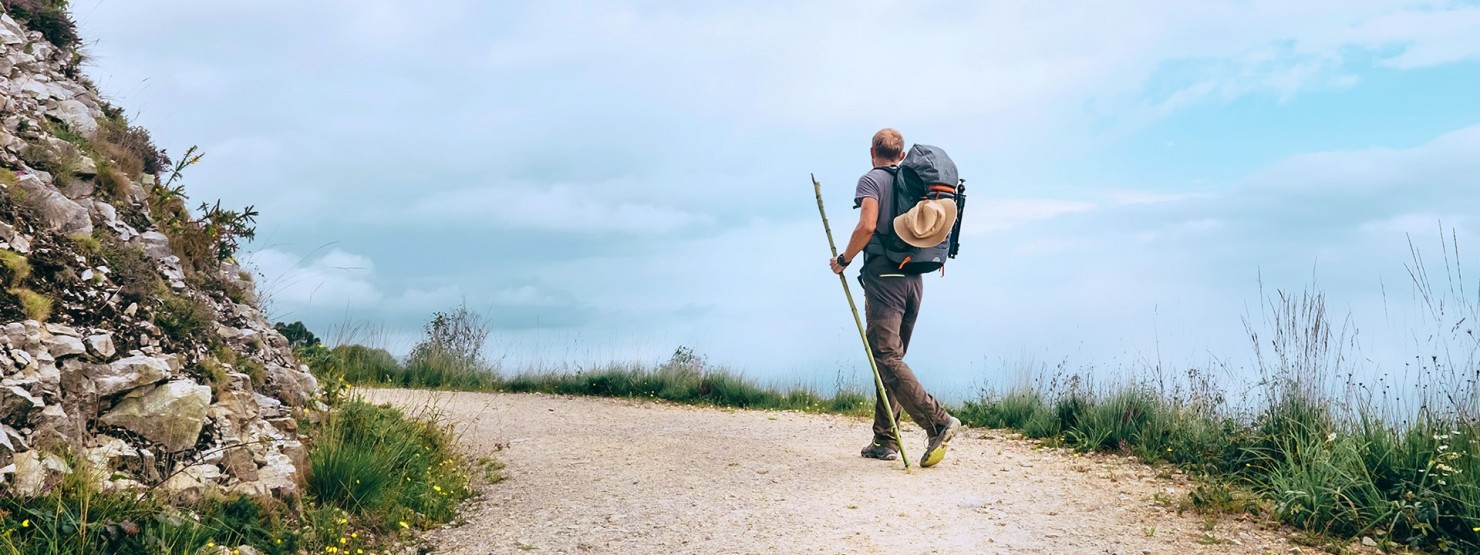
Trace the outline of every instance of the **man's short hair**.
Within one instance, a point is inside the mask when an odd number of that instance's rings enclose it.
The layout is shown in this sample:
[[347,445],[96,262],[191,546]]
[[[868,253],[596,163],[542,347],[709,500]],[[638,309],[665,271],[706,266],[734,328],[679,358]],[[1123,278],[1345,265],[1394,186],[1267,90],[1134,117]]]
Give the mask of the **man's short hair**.
[[884,159],[895,160],[901,157],[904,151],[904,140],[900,132],[892,128],[886,128],[879,131],[873,136],[872,143],[872,147],[875,156]]

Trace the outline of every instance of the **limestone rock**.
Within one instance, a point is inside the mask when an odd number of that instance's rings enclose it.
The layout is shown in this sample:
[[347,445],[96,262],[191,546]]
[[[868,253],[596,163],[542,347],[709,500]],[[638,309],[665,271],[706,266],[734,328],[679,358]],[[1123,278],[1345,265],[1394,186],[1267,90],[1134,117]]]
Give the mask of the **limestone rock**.
[[16,368],[29,368],[35,364],[35,359],[25,350],[16,349],[10,352],[10,356],[14,361]]
[[202,498],[207,490],[216,485],[220,480],[222,475],[220,469],[214,465],[196,465],[187,468],[173,475],[161,485],[161,489],[174,498],[188,502],[195,502]]
[[100,419],[102,423],[127,429],[161,445],[170,452],[179,452],[194,446],[204,425],[211,399],[210,387],[187,380],[177,380],[148,390],[137,391],[128,395]]
[[[96,118],[90,109],[83,103],[74,99],[69,99],[58,103],[55,107],[48,111],[47,114],[65,123],[73,130],[89,139],[95,136],[99,128]],[[49,91],[49,95],[56,97],[64,97],[76,94],[56,86]]]
[[287,415],[287,411],[282,402],[277,399],[260,394],[254,393],[253,397],[263,419],[280,418]]
[[138,241],[142,244],[145,254],[151,258],[157,261],[163,260],[173,254],[170,248],[168,237],[162,233],[157,231],[147,231],[139,234]]
[[7,45],[14,45],[23,44],[27,42],[25,29],[22,27],[8,15],[4,15],[0,17],[0,44]]
[[78,167],[76,171],[77,176],[90,177],[96,176],[99,170],[95,161],[90,157],[86,156],[82,156],[79,161]]
[[74,328],[62,324],[48,323],[43,326],[43,328],[46,332],[53,335],[71,337],[81,337],[81,334]]
[[91,376],[99,396],[105,397],[162,381],[171,375],[171,368],[166,360],[145,356],[132,356],[112,363],[106,366],[93,367],[100,373]]
[[31,440],[34,448],[44,450],[58,450],[70,446],[79,441],[84,430],[74,422],[60,405],[47,405],[35,419]]
[[16,186],[24,192],[24,203],[36,211],[40,217],[41,222],[50,229],[65,235],[82,234],[91,234],[93,229],[91,219],[87,209],[64,195],[57,189],[45,183],[34,174],[27,174],[20,177]]
[[13,422],[25,421],[30,413],[46,406],[43,401],[33,396],[26,390],[17,386],[0,387],[0,419]]
[[82,340],[76,336],[66,335],[55,335],[43,342],[52,356],[59,359],[66,357],[81,355],[86,353],[87,349]]
[[62,362],[60,370],[60,388],[65,394],[61,401],[69,413],[88,421],[95,417],[98,411],[96,383],[90,377],[110,371],[105,365],[91,363],[79,358],[73,358]]
[[11,452],[23,451],[29,449],[28,443],[20,432],[9,426],[4,424],[0,424],[0,446]]
[[269,452],[266,456],[266,464],[259,469],[259,479],[251,482],[244,482],[232,488],[232,491],[258,497],[277,496],[287,498],[296,497],[299,491],[299,481],[301,475],[291,459],[286,455],[280,452]]
[[54,455],[41,453],[37,450],[16,455],[14,462],[15,469],[10,493],[24,499],[34,498],[46,493],[59,481],[62,475],[70,473],[71,470],[62,459]]
[[63,184],[60,188],[61,192],[67,197],[76,201],[85,208],[90,207],[92,203],[91,198],[96,192],[96,183],[85,179],[78,179],[64,178],[60,180]]
[[121,241],[128,242],[133,241],[140,233],[118,218],[118,211],[112,204],[99,200],[92,200],[92,214],[97,224],[113,230]]
[[84,455],[94,468],[110,471],[117,469],[125,459],[140,457],[140,452],[123,440],[109,436],[100,436],[94,440],[97,446],[84,450]]
[[223,455],[221,464],[228,474],[243,482],[253,482],[260,479],[257,465],[249,451],[244,448],[238,447],[227,450]]
[[274,365],[267,368],[266,381],[268,390],[285,404],[294,407],[305,407],[319,389],[317,381],[305,367],[297,368],[292,368]]
[[116,353],[116,348],[114,344],[111,331],[88,336],[85,341],[87,349],[92,355],[105,360],[112,358]]

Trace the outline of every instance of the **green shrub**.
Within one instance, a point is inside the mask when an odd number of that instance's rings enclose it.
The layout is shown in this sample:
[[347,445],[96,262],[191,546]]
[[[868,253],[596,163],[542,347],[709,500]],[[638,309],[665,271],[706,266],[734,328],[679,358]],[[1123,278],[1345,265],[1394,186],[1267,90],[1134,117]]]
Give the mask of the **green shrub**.
[[133,303],[145,303],[154,299],[165,286],[153,263],[140,248],[122,242],[112,233],[100,227],[94,231],[94,237],[99,243],[99,255],[110,269],[110,277],[120,286],[119,293],[124,300]]
[[68,12],[66,0],[3,0],[4,8],[10,15],[30,29],[41,33],[47,41],[60,48],[68,50],[77,48],[81,42],[75,23]]
[[216,317],[211,309],[200,301],[190,296],[164,292],[160,297],[158,306],[154,314],[154,323],[171,339],[181,345],[190,345],[205,342]]
[[398,385],[413,385],[408,383],[399,383],[407,379],[404,370],[392,354],[382,349],[375,349],[359,345],[342,345],[332,349],[332,353],[339,360],[343,370],[343,378],[350,383],[394,383]]

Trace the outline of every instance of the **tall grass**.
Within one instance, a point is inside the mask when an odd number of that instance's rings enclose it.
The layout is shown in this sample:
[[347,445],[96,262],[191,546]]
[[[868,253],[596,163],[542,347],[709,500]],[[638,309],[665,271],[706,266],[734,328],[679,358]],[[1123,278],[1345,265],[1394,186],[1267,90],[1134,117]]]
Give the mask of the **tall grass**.
[[467,464],[456,452],[448,431],[434,414],[412,419],[389,405],[375,405],[359,400],[350,400],[313,430],[314,449],[310,455],[311,471],[307,481],[308,490],[317,501],[355,516],[366,529],[377,534],[396,533],[405,523],[427,526],[450,521],[457,503],[471,495]]
[[[1186,395],[1139,382],[1092,389],[1073,376],[1063,376],[1003,395],[988,394],[965,405],[958,413],[967,424],[1017,429],[1028,437],[1043,438],[1072,448],[1134,455],[1151,462],[1170,462],[1192,471],[1205,480],[1189,499],[1195,507],[1217,511],[1237,504],[1241,510],[1270,509],[1283,522],[1337,538],[1372,537],[1385,544],[1456,553],[1480,552],[1480,402],[1480,341],[1462,324],[1480,317],[1480,302],[1466,295],[1457,255],[1444,257],[1449,288],[1433,286],[1423,259],[1415,248],[1409,270],[1429,327],[1410,331],[1418,338],[1423,371],[1405,403],[1392,388],[1363,384],[1349,354],[1356,346],[1356,331],[1348,319],[1333,327],[1322,293],[1277,293],[1268,300],[1258,321],[1245,320],[1261,382],[1248,402],[1232,407],[1194,371]],[[1233,489],[1251,489],[1263,502],[1241,502]]]

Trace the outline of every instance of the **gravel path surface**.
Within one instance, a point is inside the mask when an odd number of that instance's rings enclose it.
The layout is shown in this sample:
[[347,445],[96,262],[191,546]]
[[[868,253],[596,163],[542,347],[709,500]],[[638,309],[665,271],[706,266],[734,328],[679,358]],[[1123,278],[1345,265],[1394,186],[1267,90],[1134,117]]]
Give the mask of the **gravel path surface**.
[[[1233,517],[1210,520],[1191,513],[1180,516],[1157,499],[1185,500],[1188,483],[1179,475],[1111,456],[1076,456],[991,430],[969,429],[958,435],[940,466],[904,473],[901,463],[862,459],[857,452],[871,437],[867,420],[839,416],[700,408],[642,401],[531,395],[366,390],[366,398],[411,409],[434,407],[458,424],[462,442],[472,456],[492,454],[507,464],[507,480],[490,487],[465,510],[465,523],[432,532],[427,539],[439,554],[525,553],[785,553],[1041,553],[1070,554],[1313,553],[1317,550],[1293,546],[1279,530]],[[925,436],[910,424],[905,446],[917,458]]]

